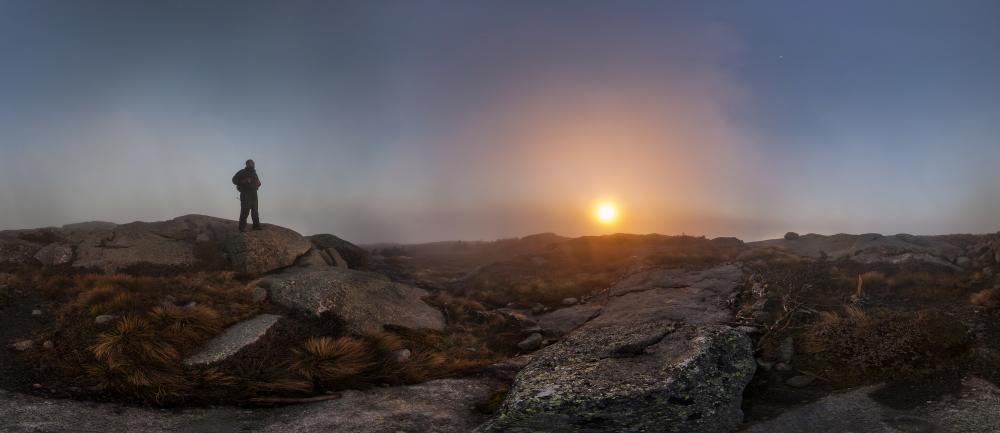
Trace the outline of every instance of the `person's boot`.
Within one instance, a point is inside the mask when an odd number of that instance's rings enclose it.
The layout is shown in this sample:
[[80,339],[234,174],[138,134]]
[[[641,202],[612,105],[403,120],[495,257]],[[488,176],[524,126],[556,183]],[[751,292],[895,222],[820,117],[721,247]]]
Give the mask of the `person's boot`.
[[262,230],[264,229],[262,225],[254,225],[253,228],[253,230]]

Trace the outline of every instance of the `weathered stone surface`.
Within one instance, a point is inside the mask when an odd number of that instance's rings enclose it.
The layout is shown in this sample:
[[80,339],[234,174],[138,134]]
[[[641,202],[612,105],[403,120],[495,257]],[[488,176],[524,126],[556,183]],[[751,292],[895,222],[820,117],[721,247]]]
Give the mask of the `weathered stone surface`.
[[894,409],[877,402],[870,396],[882,389],[879,385],[860,388],[847,392],[831,395],[814,402],[790,410],[770,420],[754,423],[742,431],[746,433],[796,433],[801,432],[830,433],[856,432],[861,433],[964,432],[1000,432],[1000,388],[982,379],[972,377],[964,379],[959,399],[943,399],[905,410]]
[[742,271],[737,265],[723,265],[702,270],[652,268],[639,271],[625,278],[586,304],[561,309],[535,318],[544,331],[571,332],[565,339],[539,351],[528,366],[519,373],[498,417],[484,428],[482,432],[664,432],[729,432],[743,420],[740,405],[743,390],[756,368],[749,338],[742,332],[720,324],[731,320],[731,314],[724,304],[742,282]]
[[309,250],[311,244],[297,233],[288,229],[268,224],[264,224],[265,230],[240,233],[236,221],[198,215],[189,215],[166,221],[149,223],[139,222],[115,226],[109,229],[98,228],[70,233],[68,237],[77,243],[77,257],[73,264],[77,267],[96,268],[111,272],[134,265],[145,264],[165,266],[218,268],[250,273],[263,273],[292,265],[297,258]]
[[0,264],[21,264],[32,263],[35,255],[41,247],[40,245],[14,238],[15,239],[0,238]]
[[588,303],[560,309],[547,313],[533,317],[533,319],[542,329],[546,335],[555,336],[562,336],[576,329],[602,312],[603,306],[597,303]]
[[281,316],[269,314],[262,314],[251,319],[232,325],[217,336],[208,341],[197,353],[184,360],[185,365],[205,365],[217,363],[225,360],[238,353],[243,349],[259,341],[280,320]]
[[343,258],[351,269],[367,269],[371,259],[368,251],[358,246],[331,234],[316,234],[306,238],[319,250],[334,250]]
[[45,399],[0,390],[0,430],[6,433],[120,433],[145,432],[214,433],[299,433],[335,432],[342,433],[468,433],[485,418],[473,410],[473,405],[488,400],[498,385],[485,379],[447,379],[432,381],[418,385],[343,392],[341,398],[324,402],[269,409],[250,409],[230,407],[183,409],[167,411],[140,407],[57,399]]
[[72,261],[73,255],[73,250],[71,246],[60,243],[52,243],[43,247],[37,252],[35,253],[34,258],[42,264],[48,266],[56,266],[66,264]]
[[518,348],[529,351],[537,349],[541,347],[543,340],[543,336],[539,333],[533,333],[517,344]]
[[119,316],[115,315],[105,314],[107,315],[100,315],[95,317],[94,323],[100,325],[105,324],[114,320],[118,318],[118,317]]
[[742,391],[755,372],[751,341],[743,334],[724,326],[691,327],[660,323],[617,324],[601,328],[585,328],[536,353],[531,363],[520,372],[498,416],[479,431],[520,433],[537,432],[731,432],[742,420],[741,403]]
[[928,236],[916,236],[904,234],[887,236],[871,233],[858,235],[840,234],[829,236],[814,234],[803,235],[795,239],[776,239],[747,243],[752,247],[771,247],[780,249],[796,255],[813,258],[827,257],[833,259],[849,258],[855,261],[867,263],[881,262],[898,263],[917,261],[928,262],[950,267],[955,267],[951,262],[963,252],[961,248],[950,243],[942,237]]
[[324,258],[320,251],[313,248],[296,260],[295,265],[299,267],[310,268],[322,268],[331,266],[329,262]]
[[359,332],[381,330],[384,325],[389,324],[413,328],[443,329],[444,321],[442,313],[421,300],[428,292],[418,288],[394,282],[382,275],[332,267],[324,270],[298,268],[267,277],[264,282],[272,302],[315,315],[330,314],[344,322],[352,331]]

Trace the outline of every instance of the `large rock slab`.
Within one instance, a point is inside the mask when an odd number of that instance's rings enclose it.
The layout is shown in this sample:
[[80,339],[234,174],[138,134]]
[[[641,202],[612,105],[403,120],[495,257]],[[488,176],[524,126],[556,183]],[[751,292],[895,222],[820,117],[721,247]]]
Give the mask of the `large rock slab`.
[[227,269],[249,273],[263,273],[292,265],[298,257],[307,252],[311,246],[302,236],[292,230],[265,223],[265,230],[241,233],[235,221],[199,215],[188,215],[167,221],[147,223],[141,222],[112,226],[97,225],[88,230],[77,230],[67,234],[77,245],[76,258],[72,266],[101,269],[106,272],[113,272],[136,265],[145,264],[159,266],[216,269]]
[[917,236],[905,234],[885,235],[871,233],[858,235],[840,234],[828,236],[813,234],[804,235],[794,239],[777,239],[748,243],[752,247],[773,247],[800,256],[812,258],[850,259],[858,262],[869,263],[885,262],[890,263],[901,263],[915,261],[933,263],[949,267],[955,267],[954,263],[963,253],[963,249],[949,242],[945,237],[933,236]]
[[388,324],[412,328],[444,329],[444,319],[442,313],[424,302],[422,298],[427,296],[427,292],[416,287],[394,282],[382,275],[339,268],[331,267],[326,269],[298,268],[267,277],[261,284],[267,288],[272,302],[317,316],[329,314],[344,322],[352,332],[364,332],[380,330]]
[[474,405],[488,400],[497,387],[496,383],[482,379],[445,379],[404,387],[380,388],[363,391],[344,391],[340,399],[273,409],[251,409],[231,407],[184,409],[166,411],[133,406],[65,400],[53,400],[0,391],[0,431],[7,433],[125,433],[140,432],[215,433],[316,433],[320,432],[343,433],[467,433],[481,423],[484,417],[473,410]]
[[331,234],[319,234],[306,237],[318,251],[326,251],[332,257],[339,255],[347,264],[352,269],[356,269],[361,270],[368,269],[371,258],[369,252],[363,248]]
[[870,396],[882,389],[882,385],[870,386],[832,395],[790,410],[772,419],[750,425],[743,433],[796,433],[800,432],[831,433],[853,432],[864,433],[958,432],[1000,432],[1000,389],[989,382],[975,377],[970,377],[963,380],[961,392],[956,394],[961,398],[951,398],[929,401],[925,404],[909,409],[895,409],[879,403]]
[[564,340],[539,351],[528,366],[518,374],[497,418],[484,428],[482,432],[730,432],[743,420],[740,405],[744,388],[751,378],[756,368],[749,337],[723,324],[733,319],[725,303],[742,284],[743,272],[738,265],[728,264],[706,269],[648,268],[631,274],[585,304],[557,310],[534,318],[544,330],[551,334],[570,332]]
[[235,355],[245,348],[251,346],[265,336],[269,330],[279,322],[281,316],[269,314],[263,314],[231,326],[215,337],[210,340],[195,354],[183,361],[187,365],[208,365],[224,361]]
[[651,322],[583,329],[572,334],[564,340],[541,350],[519,374],[501,409],[500,415],[479,431],[520,433],[537,432],[731,432],[740,424],[742,392],[755,371],[751,341],[743,334],[724,326],[695,327]]

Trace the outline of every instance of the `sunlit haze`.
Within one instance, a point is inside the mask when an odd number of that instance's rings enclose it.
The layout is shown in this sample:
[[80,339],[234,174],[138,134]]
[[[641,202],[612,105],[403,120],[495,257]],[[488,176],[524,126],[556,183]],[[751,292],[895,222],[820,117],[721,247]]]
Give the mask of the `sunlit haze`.
[[[787,231],[916,233],[991,232],[1000,229],[1000,1],[641,1],[619,2],[565,1],[163,1],[0,1],[0,230],[99,220],[119,222],[164,220],[191,212],[236,219],[240,205],[230,179],[249,157],[258,163],[262,220],[306,233],[331,233],[360,243],[502,238],[548,231],[570,236],[619,232],[735,236],[750,240],[779,236]],[[612,196],[623,212],[595,218],[595,200]]]

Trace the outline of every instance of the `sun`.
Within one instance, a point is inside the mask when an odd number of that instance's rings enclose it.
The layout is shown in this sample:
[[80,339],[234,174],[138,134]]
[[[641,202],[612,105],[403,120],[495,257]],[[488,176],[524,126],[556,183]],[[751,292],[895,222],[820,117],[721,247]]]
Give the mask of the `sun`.
[[604,224],[610,224],[616,221],[618,217],[618,211],[616,205],[610,202],[603,202],[598,205],[595,212],[595,215],[598,221]]

